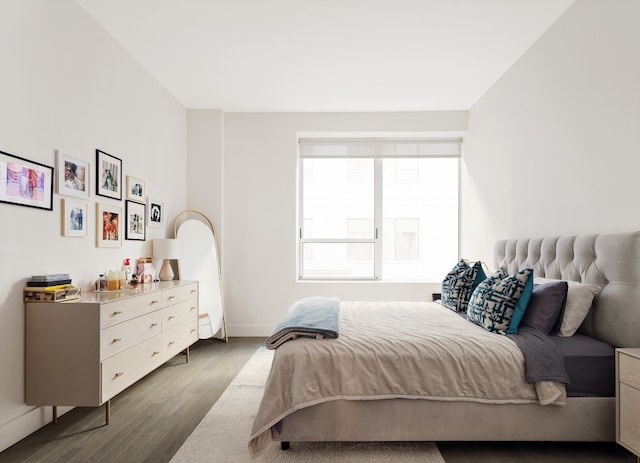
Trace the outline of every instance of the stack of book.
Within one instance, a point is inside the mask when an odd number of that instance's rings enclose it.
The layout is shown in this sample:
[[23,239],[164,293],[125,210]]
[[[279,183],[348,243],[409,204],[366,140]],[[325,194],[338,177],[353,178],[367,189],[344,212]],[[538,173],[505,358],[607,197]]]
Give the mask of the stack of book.
[[51,274],[49,275],[34,275],[28,283],[27,281],[27,286],[32,287],[47,287],[61,285],[71,284],[70,274]]
[[49,275],[34,275],[28,283],[24,290],[24,302],[59,302],[79,299],[81,292],[80,288],[73,286],[69,274],[53,274]]

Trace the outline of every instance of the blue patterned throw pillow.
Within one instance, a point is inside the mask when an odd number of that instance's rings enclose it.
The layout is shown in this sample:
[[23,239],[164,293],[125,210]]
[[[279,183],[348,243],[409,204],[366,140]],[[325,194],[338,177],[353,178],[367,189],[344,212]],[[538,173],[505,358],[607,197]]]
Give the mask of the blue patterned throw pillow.
[[467,313],[467,319],[472,322],[481,326],[489,331],[504,335],[509,330],[516,306],[522,295],[533,273],[533,269],[524,269],[510,276],[505,268],[500,268],[497,272],[478,285],[472,294],[469,303]]
[[466,313],[469,300],[474,290],[478,285],[482,281],[487,277],[482,267],[481,261],[476,262],[471,266],[462,258],[446,276],[442,283],[441,300],[442,304],[451,309],[461,313]]

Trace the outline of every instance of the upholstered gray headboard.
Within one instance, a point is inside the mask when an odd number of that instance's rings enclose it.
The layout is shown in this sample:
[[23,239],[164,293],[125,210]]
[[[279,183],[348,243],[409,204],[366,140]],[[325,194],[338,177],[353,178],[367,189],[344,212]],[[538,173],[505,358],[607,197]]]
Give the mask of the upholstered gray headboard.
[[542,238],[501,240],[496,243],[494,251],[494,259],[497,266],[505,266],[511,273],[526,267],[533,268],[535,276],[597,284],[603,287],[579,331],[618,347],[640,347],[640,231],[629,233],[565,236]]

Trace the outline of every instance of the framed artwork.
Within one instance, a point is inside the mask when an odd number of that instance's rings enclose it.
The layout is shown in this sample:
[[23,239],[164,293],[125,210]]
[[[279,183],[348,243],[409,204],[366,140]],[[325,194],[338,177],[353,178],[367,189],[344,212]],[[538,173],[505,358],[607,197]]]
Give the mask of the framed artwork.
[[96,149],[96,194],[98,195],[120,200],[122,199],[122,161],[116,157]]
[[127,176],[126,179],[127,188],[126,197],[127,199],[144,203],[146,191],[145,190],[145,182],[137,178],[131,176]]
[[0,202],[50,210],[53,210],[53,182],[54,168],[7,153],[0,151]]
[[96,203],[96,229],[97,247],[112,248],[116,248],[121,247],[121,218],[122,208],[117,206],[107,205],[109,204]]
[[61,195],[72,196],[80,198],[89,198],[89,189],[90,167],[89,163],[68,156],[60,151],[56,151],[56,165],[57,173],[56,177],[57,193]]
[[125,227],[126,231],[125,235],[125,239],[130,240],[138,240],[145,241],[145,235],[146,220],[145,215],[145,205],[134,201],[127,200],[125,203],[126,208]]
[[147,223],[148,227],[161,228],[164,226],[164,206],[162,202],[147,197],[147,212],[148,216]]
[[68,237],[87,237],[87,229],[88,215],[87,202],[82,200],[63,198],[62,201],[62,235]]

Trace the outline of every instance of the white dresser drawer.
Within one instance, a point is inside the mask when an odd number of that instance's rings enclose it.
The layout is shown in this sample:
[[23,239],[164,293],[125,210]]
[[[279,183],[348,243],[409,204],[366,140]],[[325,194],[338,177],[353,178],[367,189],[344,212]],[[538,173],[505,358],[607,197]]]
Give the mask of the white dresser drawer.
[[166,356],[164,350],[163,336],[159,335],[142,342],[135,346],[109,358],[102,362],[102,402],[108,400],[147,374],[162,364]]
[[165,305],[173,304],[178,302],[183,301],[196,295],[196,302],[197,300],[198,283],[192,283],[190,284],[184,285],[172,288],[166,289],[162,291],[162,300]]
[[165,360],[168,360],[198,340],[197,319],[195,318],[175,326],[169,330],[165,331],[162,336],[164,341]]
[[154,311],[154,312],[128,320],[101,330],[100,337],[100,351],[101,360],[104,360],[143,341],[161,333],[162,311]]
[[193,324],[197,324],[197,318],[198,314],[197,307],[197,302],[196,298],[191,298],[163,309],[162,310],[162,330],[164,331],[168,330],[177,325],[188,320],[193,320]]
[[619,398],[621,406],[620,413],[620,430],[619,439],[621,443],[636,454],[640,454],[640,390],[636,389],[625,384],[620,384],[619,389]]
[[102,304],[100,308],[100,326],[103,328],[131,319],[162,308],[163,306],[161,291],[157,291],[146,294],[142,294],[138,296],[119,300],[112,302]]
[[618,359],[619,361],[618,369],[619,367],[619,381],[635,388],[640,389],[640,358],[635,357],[620,352]]

